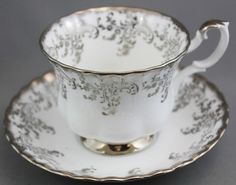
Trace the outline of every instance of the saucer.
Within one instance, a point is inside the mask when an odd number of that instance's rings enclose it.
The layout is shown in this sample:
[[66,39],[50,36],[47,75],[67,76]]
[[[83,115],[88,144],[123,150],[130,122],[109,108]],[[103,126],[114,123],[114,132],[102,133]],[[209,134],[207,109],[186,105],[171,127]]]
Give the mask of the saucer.
[[6,138],[14,149],[23,157],[30,162],[37,166],[53,173],[77,179],[100,181],[122,181],[140,179],[157,175],[168,173],[193,162],[205,154],[216,144],[223,134],[226,128],[229,119],[228,106],[223,96],[214,85],[199,75],[195,75],[185,80],[178,93],[173,111],[169,117],[165,126],[158,135],[156,140],[144,151],[128,155],[114,156],[100,155],[87,150],[81,143],[80,139],[70,131],[57,110],[56,85],[54,72],[48,72],[34,80],[20,91],[12,100],[6,112],[5,118],[6,132]]

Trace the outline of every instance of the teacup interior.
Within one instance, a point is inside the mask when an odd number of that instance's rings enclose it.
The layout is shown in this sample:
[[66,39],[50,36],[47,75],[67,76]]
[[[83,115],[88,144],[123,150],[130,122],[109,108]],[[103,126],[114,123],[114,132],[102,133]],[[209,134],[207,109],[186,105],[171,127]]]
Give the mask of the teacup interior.
[[160,65],[176,57],[184,51],[188,44],[188,35],[184,28],[167,16],[155,12],[147,11],[141,9],[125,8],[98,8],[95,9],[79,12],[73,14],[62,18],[51,26],[44,34],[41,41],[43,49],[51,58],[67,65],[82,69],[104,72],[122,72],[140,70]]

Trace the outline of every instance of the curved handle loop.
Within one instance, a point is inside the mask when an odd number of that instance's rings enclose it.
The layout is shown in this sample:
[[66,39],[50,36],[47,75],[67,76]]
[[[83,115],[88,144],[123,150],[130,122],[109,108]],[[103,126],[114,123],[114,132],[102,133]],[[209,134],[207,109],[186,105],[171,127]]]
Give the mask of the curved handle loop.
[[216,48],[210,56],[205,59],[198,61],[199,60],[193,61],[193,63],[176,73],[176,75],[174,79],[173,89],[176,90],[173,92],[177,92],[178,88],[183,80],[187,77],[193,74],[198,72],[202,72],[206,71],[206,69],[212,66],[219,61],[220,58],[222,57],[226,50],[229,42],[229,33],[228,28],[229,22],[225,21],[217,20],[212,20],[205,22],[196,33],[195,37],[191,40],[191,43],[187,53],[189,53],[193,51],[200,46],[203,41],[203,40],[208,38],[207,35],[208,30],[213,29],[219,29],[220,33],[220,39],[218,44]]

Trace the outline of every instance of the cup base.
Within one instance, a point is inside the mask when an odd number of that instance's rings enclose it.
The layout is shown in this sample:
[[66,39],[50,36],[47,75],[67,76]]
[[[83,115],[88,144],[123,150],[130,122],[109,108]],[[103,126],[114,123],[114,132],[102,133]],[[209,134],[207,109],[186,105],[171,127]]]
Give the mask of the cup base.
[[81,141],[84,146],[88,149],[96,153],[107,155],[120,155],[129,154],[144,150],[146,148],[150,145],[155,138],[155,134],[154,136],[153,134],[148,136],[142,137],[131,142],[123,144],[109,144],[95,139],[91,139],[83,137],[81,137]]

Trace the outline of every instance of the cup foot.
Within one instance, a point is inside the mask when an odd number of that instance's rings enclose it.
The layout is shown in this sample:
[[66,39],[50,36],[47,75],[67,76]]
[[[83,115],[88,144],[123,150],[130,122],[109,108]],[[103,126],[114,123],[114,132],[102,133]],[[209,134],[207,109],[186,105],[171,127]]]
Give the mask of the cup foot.
[[101,154],[110,155],[121,155],[134,153],[139,151],[143,150],[151,144],[155,137],[155,135],[151,135],[143,137],[128,143],[122,144],[111,144],[105,143],[101,141],[94,139],[92,139],[81,137],[81,140],[84,146],[90,150],[97,153]]

